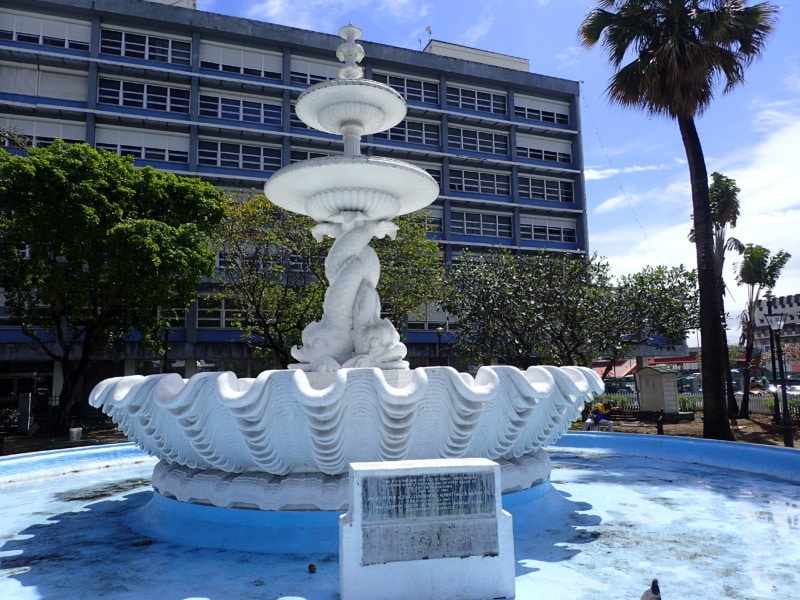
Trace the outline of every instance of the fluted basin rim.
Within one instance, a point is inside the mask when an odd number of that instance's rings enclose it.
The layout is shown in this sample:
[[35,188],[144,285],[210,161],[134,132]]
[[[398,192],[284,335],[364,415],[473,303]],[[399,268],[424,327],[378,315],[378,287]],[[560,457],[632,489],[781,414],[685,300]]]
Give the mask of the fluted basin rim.
[[232,473],[261,472],[279,475],[302,473],[343,474],[351,462],[417,459],[478,457],[509,460],[530,454],[557,440],[580,414],[585,403],[603,390],[603,382],[593,370],[580,367],[530,367],[526,372],[507,366],[482,367],[474,378],[449,367],[431,367],[412,370],[343,369],[331,374],[297,371],[265,371],[254,379],[239,379],[232,373],[200,373],[185,381],[175,374],[119,377],[103,381],[90,394],[90,404],[103,410],[131,440],[149,453],[169,462],[200,470],[213,469]]
[[[338,190],[355,190],[374,191],[396,198],[398,207],[395,215],[379,217],[387,218],[420,210],[433,202],[439,194],[439,186],[435,179],[423,169],[399,160],[383,157],[356,156],[352,157],[332,156],[316,158],[290,165],[273,174],[265,184],[264,191],[269,200],[280,207],[293,212],[310,216],[315,216],[307,204],[309,199],[320,194],[334,192]],[[350,207],[343,205],[340,210],[361,210],[361,207]]]
[[296,114],[303,122],[314,129],[331,133],[340,133],[339,129],[330,129],[320,117],[325,109],[337,104],[363,104],[373,107],[383,117],[379,119],[374,118],[360,123],[363,128],[362,136],[390,129],[402,121],[406,114],[407,105],[404,99],[396,90],[385,84],[371,80],[359,79],[354,80],[338,79],[318,83],[306,90],[299,96],[296,107]]

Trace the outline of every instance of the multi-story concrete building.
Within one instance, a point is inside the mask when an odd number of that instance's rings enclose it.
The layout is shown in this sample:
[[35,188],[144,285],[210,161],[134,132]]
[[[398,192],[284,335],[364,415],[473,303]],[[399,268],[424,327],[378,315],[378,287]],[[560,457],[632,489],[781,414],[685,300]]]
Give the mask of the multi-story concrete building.
[[[766,364],[767,370],[772,371],[770,359],[770,329],[766,318],[767,314],[785,314],[784,328],[780,331],[782,347],[788,344],[800,345],[800,294],[785,296],[772,297],[768,300],[771,304],[771,311],[766,298],[759,299],[756,309],[755,318],[754,347],[760,350],[767,359]],[[800,365],[794,355],[785,356],[784,361],[786,377],[793,383],[800,381]]]
[[[197,11],[192,0],[153,2],[137,0],[5,0],[0,7],[0,123],[28,137],[35,144],[47,144],[58,137],[133,156],[138,164],[199,177],[230,188],[260,188],[271,173],[290,162],[342,152],[341,139],[307,128],[294,114],[293,106],[299,94],[311,84],[338,76],[335,50],[342,40],[332,35]],[[530,72],[529,61],[435,41],[418,51],[363,41],[366,76],[394,87],[407,99],[408,117],[392,130],[363,139],[364,153],[400,158],[426,169],[441,185],[440,197],[428,210],[447,261],[469,248],[472,252],[500,245],[516,252],[546,251],[587,253],[587,236],[578,83]],[[225,318],[232,307],[202,294],[184,322],[171,333],[170,360],[185,360],[187,376],[198,361],[247,358],[247,348]],[[12,326],[0,327],[0,394],[36,385],[30,377],[47,381],[53,368],[20,342],[26,341]],[[431,311],[408,325],[410,358],[418,364],[441,343],[443,318]],[[149,357],[133,346],[124,358],[125,372],[135,372]]]

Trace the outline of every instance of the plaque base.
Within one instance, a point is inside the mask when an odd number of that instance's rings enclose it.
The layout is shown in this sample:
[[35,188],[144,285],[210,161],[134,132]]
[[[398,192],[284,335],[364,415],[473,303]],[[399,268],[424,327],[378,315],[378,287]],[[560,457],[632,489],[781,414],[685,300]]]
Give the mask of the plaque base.
[[500,465],[486,459],[443,459],[431,460],[364,463],[351,463],[350,468],[350,510],[340,518],[340,600],[406,600],[410,599],[463,600],[486,598],[513,598],[515,594],[515,572],[512,519],[501,507]]

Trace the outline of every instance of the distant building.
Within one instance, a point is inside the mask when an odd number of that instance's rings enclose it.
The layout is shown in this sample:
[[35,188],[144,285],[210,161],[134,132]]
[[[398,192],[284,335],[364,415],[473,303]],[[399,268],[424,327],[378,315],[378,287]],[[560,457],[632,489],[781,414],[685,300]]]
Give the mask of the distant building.
[[[138,164],[199,177],[228,188],[260,188],[272,172],[292,162],[342,152],[342,139],[307,128],[293,113],[297,96],[311,84],[339,76],[335,50],[342,39],[332,35],[197,11],[193,0],[132,1],[128,0],[4,0],[0,9],[0,121],[41,146],[59,138],[133,156]],[[367,154],[400,158],[426,169],[441,185],[441,194],[428,212],[447,261],[455,260],[466,248],[476,253],[499,245],[519,254],[542,250],[585,255],[588,247],[578,82],[529,72],[527,60],[431,40],[423,52],[364,41],[366,76],[396,88],[409,103],[408,117],[392,130],[364,138],[361,149]],[[250,352],[230,323],[235,307],[200,290],[199,300],[170,335],[169,366],[189,375],[204,364],[224,364],[241,372]],[[20,331],[0,318],[0,394],[36,389],[44,381],[54,393],[61,386],[50,362],[26,345]],[[441,312],[433,309],[409,322],[407,343],[412,364],[422,364],[441,350],[442,332],[448,326]],[[123,359],[106,363],[93,377],[158,369],[160,357],[148,356],[141,347],[130,345]]]
[[[784,326],[780,333],[782,344],[800,344],[800,294],[784,296],[771,297],[772,314],[782,313],[786,316]],[[770,329],[766,317],[769,311],[766,299],[762,297],[758,302],[755,317],[754,347],[758,349],[767,357],[766,368],[771,371],[770,358]],[[785,357],[785,371],[788,378],[796,380],[800,379],[800,363]]]

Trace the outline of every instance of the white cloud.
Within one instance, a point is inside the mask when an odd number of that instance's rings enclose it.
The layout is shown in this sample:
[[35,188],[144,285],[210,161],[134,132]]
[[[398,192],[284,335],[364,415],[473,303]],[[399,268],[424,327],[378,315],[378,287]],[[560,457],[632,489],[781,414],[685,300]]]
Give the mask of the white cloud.
[[800,169],[798,165],[797,141],[800,137],[800,114],[795,114],[792,123],[790,115],[786,115],[785,125],[775,129],[757,146],[752,151],[752,159],[750,163],[729,173],[740,188],[741,215],[733,234],[743,242],[757,244],[769,249],[773,254],[781,250],[787,251],[793,255],[783,271],[775,291],[779,295],[800,293],[800,246],[798,232],[800,225]]
[[486,8],[479,18],[479,22],[468,29],[460,36],[460,43],[469,46],[475,46],[479,41],[487,36],[492,29],[494,22],[494,17],[490,9]]
[[582,57],[580,48],[572,46],[566,49],[555,56],[558,63],[558,69],[564,69],[574,66],[580,63]]
[[[591,239],[593,247],[599,241],[598,247],[593,249],[607,258],[613,274],[617,276],[638,272],[648,266],[662,265],[675,266],[682,264],[688,269],[695,269],[696,261],[694,246],[687,240],[690,226],[687,219],[682,223],[659,227],[646,232],[633,226],[609,231],[605,236],[593,235]],[[603,243],[607,240],[611,243]]]
[[348,22],[353,14],[368,8],[375,18],[395,22],[400,20],[405,21],[426,17],[430,11],[430,3],[419,0],[384,0],[376,6],[371,0],[305,0],[301,3],[294,0],[263,0],[252,5],[246,12],[246,17],[295,27],[318,31],[337,31],[340,26]]
[[379,10],[396,20],[408,21],[412,19],[417,19],[426,17],[430,12],[431,6],[426,3],[421,3],[417,0],[383,0],[379,6]]
[[[714,160],[725,166],[709,165],[709,171],[720,170],[735,180],[740,190],[739,197],[741,209],[737,227],[729,233],[743,242],[764,246],[773,253],[783,250],[793,255],[782,272],[775,290],[776,295],[800,294],[800,174],[797,146],[800,135],[800,112],[792,102],[763,106],[753,121],[760,123],[772,122],[774,126],[751,145],[743,148],[739,145],[730,144],[730,154]],[[590,240],[593,250],[607,257],[614,274],[636,273],[647,265],[662,264],[672,266],[682,263],[689,268],[696,268],[695,247],[687,241],[691,208],[688,173],[682,173],[671,183],[662,188],[651,189],[645,193],[631,191],[608,198],[592,211],[597,217],[590,220]],[[725,302],[730,314],[739,314],[745,300],[744,289],[736,286],[734,273],[741,258],[735,255],[727,255],[725,277],[733,297]],[[627,208],[633,212],[634,218],[609,218],[602,215]]]
[[665,170],[671,168],[671,165],[661,164],[659,165],[646,165],[640,166],[636,165],[619,169],[611,168],[606,168],[602,169],[589,167],[584,172],[586,181],[607,179],[623,174]]
[[596,214],[602,214],[612,212],[618,209],[626,206],[630,207],[640,203],[643,199],[643,197],[638,195],[622,193],[607,199],[594,208],[593,213]]
[[[682,223],[688,222],[691,212],[690,187],[687,175],[678,177],[662,186],[650,189],[644,192],[636,191],[636,187],[630,186],[625,190],[620,182],[621,192],[603,201],[592,210],[593,215],[601,215],[610,213],[623,208],[629,208],[633,213],[633,220],[637,222],[650,222],[659,224]],[[640,207],[638,214],[634,207]]]

